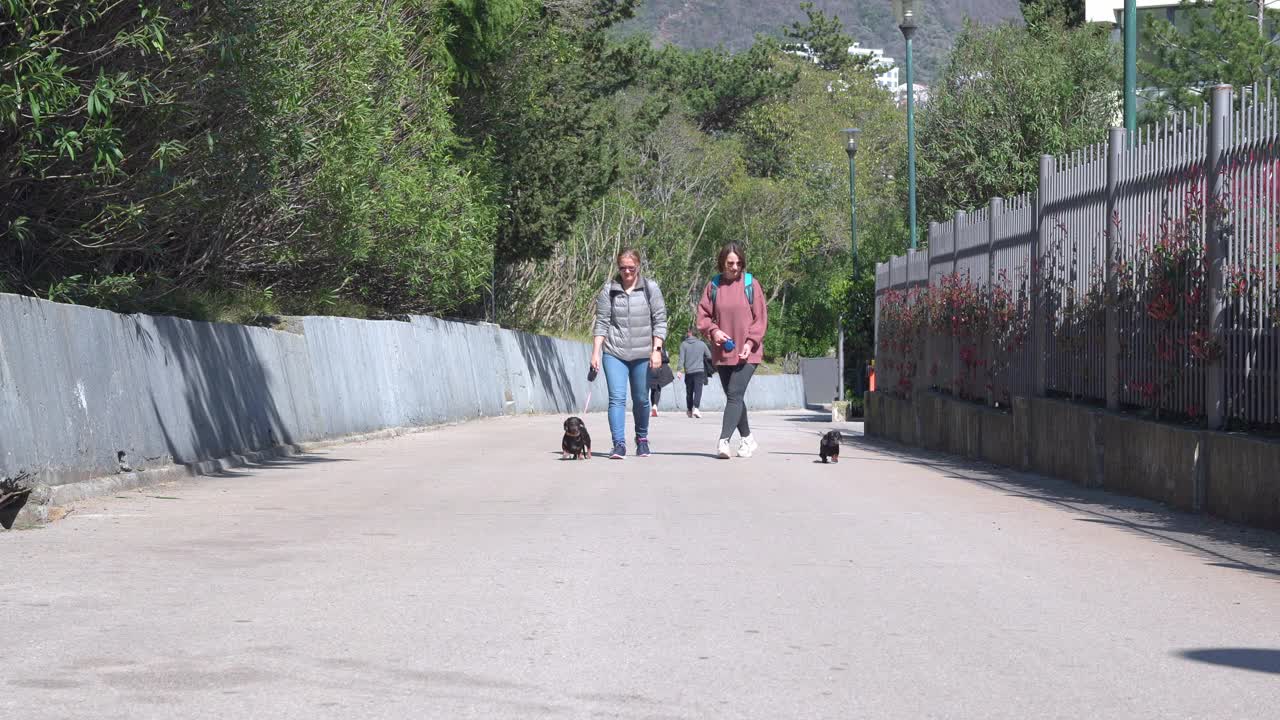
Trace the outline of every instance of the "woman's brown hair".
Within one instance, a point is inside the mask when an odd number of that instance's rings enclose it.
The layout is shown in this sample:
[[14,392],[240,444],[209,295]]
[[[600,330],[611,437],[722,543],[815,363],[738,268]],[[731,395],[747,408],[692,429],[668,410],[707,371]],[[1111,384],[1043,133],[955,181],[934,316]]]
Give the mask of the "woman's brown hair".
[[727,258],[729,254],[736,254],[741,264],[740,270],[745,272],[747,265],[747,257],[742,247],[736,242],[730,242],[723,246],[718,255],[717,263],[717,267],[720,272],[724,272]]
[[615,265],[625,257],[629,257],[633,259],[638,267],[642,262],[640,254],[635,248],[627,247],[619,251],[615,259]]

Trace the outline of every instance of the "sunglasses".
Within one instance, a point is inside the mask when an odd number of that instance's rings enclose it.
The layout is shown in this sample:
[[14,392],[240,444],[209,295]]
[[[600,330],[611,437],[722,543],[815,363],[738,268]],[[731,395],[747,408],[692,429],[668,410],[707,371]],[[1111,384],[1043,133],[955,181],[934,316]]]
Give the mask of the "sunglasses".
[[636,266],[618,266],[618,270],[621,272],[633,272],[637,271],[638,267]]

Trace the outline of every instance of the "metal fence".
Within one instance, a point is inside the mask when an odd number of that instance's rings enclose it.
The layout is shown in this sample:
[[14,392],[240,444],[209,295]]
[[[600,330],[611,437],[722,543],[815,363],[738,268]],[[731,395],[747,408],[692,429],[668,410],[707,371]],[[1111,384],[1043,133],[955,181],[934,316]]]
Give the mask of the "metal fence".
[[1140,129],[1132,139],[1113,128],[1108,141],[1061,158],[1043,157],[1037,190],[929,225],[928,249],[892,259],[876,267],[877,364],[885,391],[905,393],[924,386],[1002,406],[1018,395],[1056,395],[1118,407],[1145,408],[1167,417],[1202,419],[1217,429],[1231,422],[1280,425],[1280,109],[1269,85],[1233,94],[1230,87],[1216,87],[1204,108]]

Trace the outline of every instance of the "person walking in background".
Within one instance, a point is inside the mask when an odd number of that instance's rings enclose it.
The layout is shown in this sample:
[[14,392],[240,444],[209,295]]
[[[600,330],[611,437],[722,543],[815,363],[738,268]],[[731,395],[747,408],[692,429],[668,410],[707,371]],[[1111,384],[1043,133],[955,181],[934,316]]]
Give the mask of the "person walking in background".
[[687,416],[701,418],[700,405],[703,387],[709,380],[707,368],[712,359],[711,353],[705,342],[696,335],[696,328],[691,327],[679,348],[678,365],[678,375],[683,377],[685,383]]
[[763,360],[763,338],[767,329],[767,311],[764,291],[751,274],[746,272],[747,256],[739,243],[729,243],[722,248],[717,257],[717,266],[720,272],[707,283],[697,308],[697,328],[713,342],[712,357],[726,397],[721,433],[717,446],[717,456],[727,460],[731,455],[730,441],[735,428],[741,437],[737,455],[748,459],[759,447],[751,432],[744,397],[749,383],[758,365]]
[[640,254],[628,247],[619,252],[616,258],[617,275],[605,283],[597,297],[591,366],[598,371],[603,367],[609,392],[608,416],[613,445],[611,457],[617,459],[625,458],[625,409],[628,386],[631,392],[637,456],[644,457],[650,454],[648,435],[650,411],[647,383],[649,367],[660,368],[667,329],[666,308],[660,288],[654,280],[642,276]]
[[651,417],[657,417],[659,404],[663,388],[674,380],[669,364],[669,356],[665,348],[661,351],[662,364],[657,368],[650,366],[648,373],[648,382],[650,397]]

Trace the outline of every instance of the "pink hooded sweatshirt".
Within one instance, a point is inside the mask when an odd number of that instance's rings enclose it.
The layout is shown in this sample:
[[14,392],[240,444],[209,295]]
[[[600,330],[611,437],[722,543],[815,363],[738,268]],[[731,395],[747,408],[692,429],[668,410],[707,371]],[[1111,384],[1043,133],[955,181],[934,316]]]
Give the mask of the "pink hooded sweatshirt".
[[753,303],[748,305],[744,281],[740,277],[733,281],[722,280],[717,292],[714,316],[712,310],[711,292],[712,284],[708,281],[697,308],[696,328],[710,340],[717,329],[727,334],[735,343],[735,349],[726,353],[720,345],[711,342],[712,361],[716,365],[736,365],[740,362],[738,356],[744,340],[752,341],[752,350],[747,359],[748,363],[759,364],[763,357],[763,340],[767,327],[767,311],[764,291],[757,279],[753,277],[752,289]]

